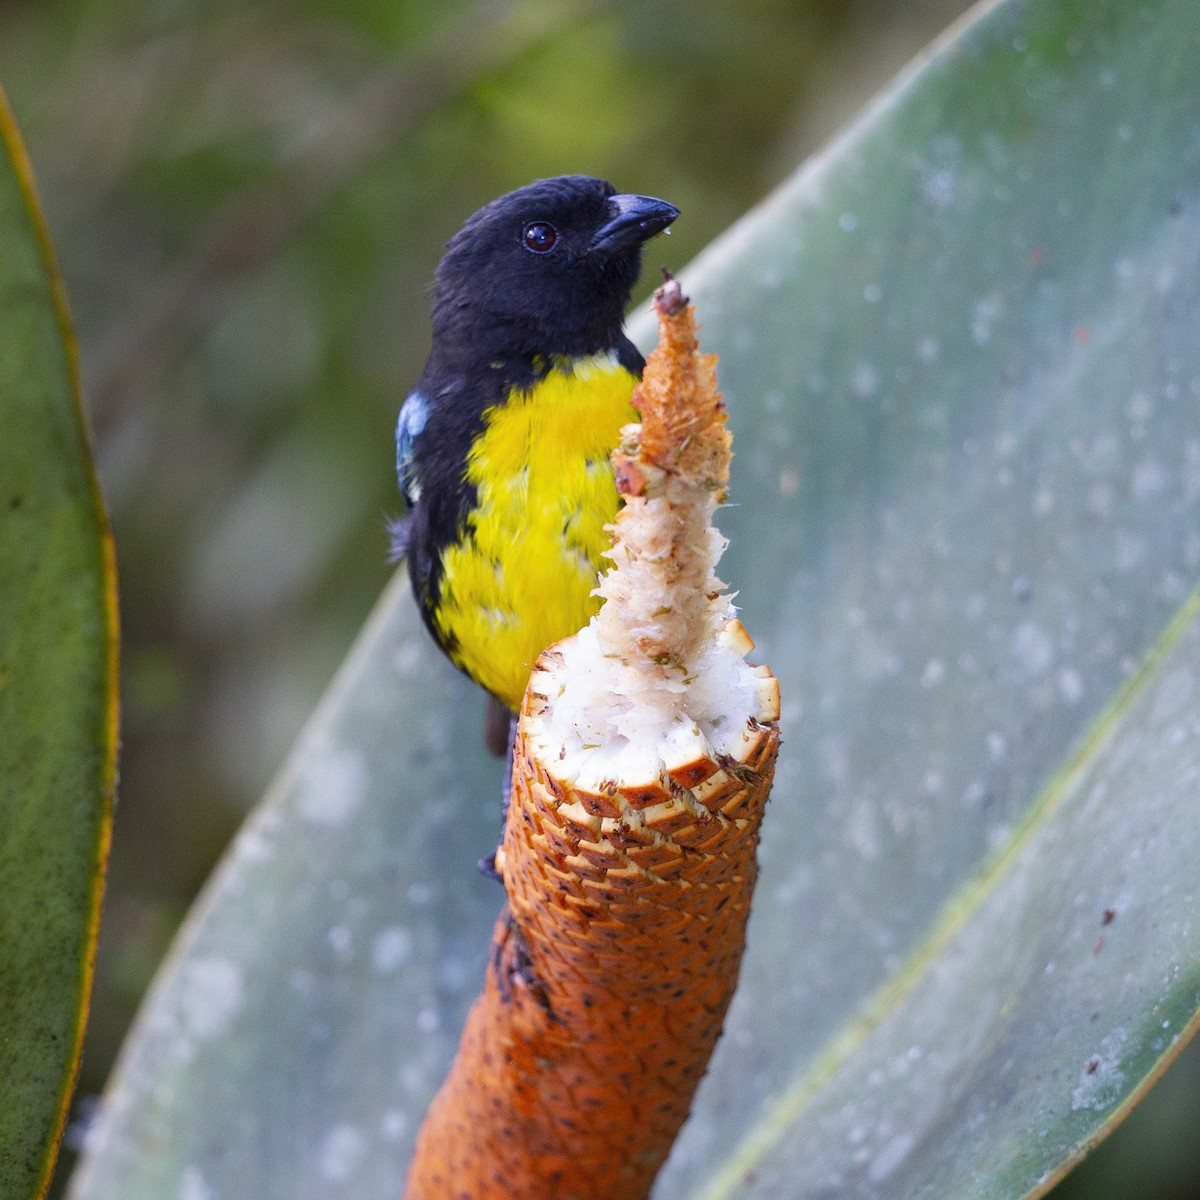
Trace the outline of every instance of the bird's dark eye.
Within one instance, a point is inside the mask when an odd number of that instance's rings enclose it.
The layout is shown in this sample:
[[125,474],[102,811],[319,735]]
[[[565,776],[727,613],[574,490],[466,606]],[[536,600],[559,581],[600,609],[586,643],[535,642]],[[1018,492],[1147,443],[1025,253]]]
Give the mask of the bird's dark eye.
[[523,237],[525,247],[535,253],[543,254],[551,251],[557,242],[558,234],[556,229],[549,223],[541,221],[536,221],[525,226]]

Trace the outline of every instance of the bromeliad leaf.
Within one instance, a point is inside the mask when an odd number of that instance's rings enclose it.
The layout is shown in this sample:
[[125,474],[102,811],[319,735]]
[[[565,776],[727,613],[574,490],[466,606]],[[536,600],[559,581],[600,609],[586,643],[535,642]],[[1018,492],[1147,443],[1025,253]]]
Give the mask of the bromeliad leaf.
[[116,617],[112,549],[83,433],[73,349],[61,292],[24,151],[5,98],[0,94],[0,459],[0,822],[0,1199],[22,1200],[43,1194],[49,1181],[78,1064],[90,987],[111,814],[116,736]]

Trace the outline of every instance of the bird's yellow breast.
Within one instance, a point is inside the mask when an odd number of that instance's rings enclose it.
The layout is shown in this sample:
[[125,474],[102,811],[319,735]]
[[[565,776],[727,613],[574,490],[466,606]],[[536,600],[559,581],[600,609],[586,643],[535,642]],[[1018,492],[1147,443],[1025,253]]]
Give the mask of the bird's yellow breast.
[[483,430],[470,451],[465,474],[478,496],[464,538],[443,551],[439,602],[435,620],[449,641],[454,662],[512,708],[518,707],[533,664],[543,648],[583,627],[599,606],[592,593],[609,538],[604,528],[614,517],[618,502],[609,458],[622,425],[638,418],[630,402],[636,378],[609,355],[559,362],[528,392],[512,392],[506,402],[485,412]]

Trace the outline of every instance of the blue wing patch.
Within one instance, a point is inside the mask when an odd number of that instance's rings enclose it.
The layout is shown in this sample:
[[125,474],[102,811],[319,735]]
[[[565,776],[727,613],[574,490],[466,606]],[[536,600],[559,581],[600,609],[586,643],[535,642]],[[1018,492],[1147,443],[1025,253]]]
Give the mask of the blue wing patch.
[[396,465],[399,487],[409,510],[403,517],[389,521],[390,550],[389,561],[398,563],[408,554],[412,510],[420,497],[421,487],[415,460],[415,441],[426,425],[429,408],[428,402],[420,392],[414,390],[407,397],[400,411],[396,432]]
[[428,400],[419,392],[414,390],[407,397],[400,411],[396,433],[396,467],[400,490],[410,508],[419,500],[421,488],[415,461],[415,441],[425,427],[429,411]]

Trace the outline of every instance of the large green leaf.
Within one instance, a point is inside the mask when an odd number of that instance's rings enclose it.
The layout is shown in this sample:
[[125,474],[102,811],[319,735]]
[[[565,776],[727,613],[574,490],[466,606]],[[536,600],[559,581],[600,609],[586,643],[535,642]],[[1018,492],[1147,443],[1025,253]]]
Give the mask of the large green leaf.
[[91,980],[112,805],[116,735],[116,616],[112,548],[83,432],[73,345],[56,271],[33,190],[31,171],[4,96],[0,91],[0,634],[0,1199],[40,1196],[48,1184],[77,1067]]
[[[989,6],[940,45],[860,122],[686,271],[733,414],[737,453],[725,570],[783,687],[785,744],[763,842],[763,869],[740,991],[694,1114],[655,1191],[659,1197],[1024,1195],[1039,1192],[1113,1125],[1195,1029],[1200,1003],[1200,742],[1200,74],[1200,11],[1192,0],[1014,0]],[[444,1070],[482,972],[487,933],[500,896],[469,865],[493,843],[499,770],[477,750],[478,702],[433,652],[397,579],[265,803],[248,824],[179,941],[128,1044],[73,1198],[392,1196],[400,1186],[418,1121]]]

